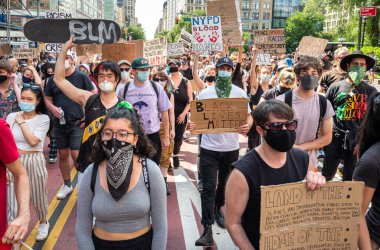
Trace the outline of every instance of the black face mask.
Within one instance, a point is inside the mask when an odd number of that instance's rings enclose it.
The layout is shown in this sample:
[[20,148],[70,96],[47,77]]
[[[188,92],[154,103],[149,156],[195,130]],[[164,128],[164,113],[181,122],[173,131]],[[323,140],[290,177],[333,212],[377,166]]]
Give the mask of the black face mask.
[[33,79],[28,77],[22,76],[23,83],[30,83],[34,80]]
[[54,76],[54,73],[52,74],[47,73],[46,75],[46,79],[47,78]]
[[203,79],[205,79],[205,81],[210,82],[214,82],[216,79],[216,77],[214,76],[207,76]]
[[315,89],[318,85],[319,78],[317,76],[309,75],[305,75],[307,76],[302,76],[298,79],[300,79],[300,85],[306,90],[311,90]]
[[0,84],[4,83],[8,78],[6,75],[0,75]]
[[292,149],[296,139],[296,132],[293,130],[285,130],[275,131],[267,130],[266,134],[264,137],[269,146],[278,151],[283,152],[287,152]]
[[169,72],[172,73],[178,72],[179,68],[178,70],[178,67],[169,67]]

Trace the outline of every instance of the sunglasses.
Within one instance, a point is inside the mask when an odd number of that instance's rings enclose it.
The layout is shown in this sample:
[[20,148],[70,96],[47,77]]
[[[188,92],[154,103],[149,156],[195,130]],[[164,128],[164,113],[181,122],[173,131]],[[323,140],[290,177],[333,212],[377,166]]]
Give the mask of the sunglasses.
[[23,85],[23,89],[26,88],[24,89],[30,88],[34,90],[40,90],[40,87],[38,85],[34,84],[24,83]]
[[167,81],[167,79],[163,78],[155,78],[157,77],[153,78],[153,81],[157,81],[155,82],[162,81]]
[[266,130],[275,131],[279,131],[283,130],[284,125],[286,129],[289,130],[293,131],[294,130],[298,127],[297,126],[298,121],[296,120],[290,120],[292,121],[283,122],[279,122],[265,123],[264,128]]
[[123,72],[124,71],[129,72],[130,69],[128,68],[120,68],[120,71]]

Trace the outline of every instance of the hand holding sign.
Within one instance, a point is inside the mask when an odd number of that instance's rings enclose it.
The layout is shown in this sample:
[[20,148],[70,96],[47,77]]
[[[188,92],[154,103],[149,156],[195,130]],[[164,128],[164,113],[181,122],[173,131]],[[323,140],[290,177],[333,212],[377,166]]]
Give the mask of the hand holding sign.
[[66,49],[67,50],[68,50],[74,47],[75,45],[73,41],[74,37],[73,34],[71,37],[70,35],[70,39],[64,44],[64,46]]

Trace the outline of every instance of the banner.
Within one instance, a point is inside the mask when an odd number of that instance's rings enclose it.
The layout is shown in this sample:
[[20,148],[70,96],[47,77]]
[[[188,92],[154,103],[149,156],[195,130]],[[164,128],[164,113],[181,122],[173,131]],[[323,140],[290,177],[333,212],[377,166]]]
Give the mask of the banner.
[[357,250],[357,246],[364,185],[362,182],[327,182],[326,185],[313,191],[307,191],[305,182],[301,183],[296,183],[272,186],[261,186],[260,249],[264,250],[307,249],[315,249],[317,250],[328,249],[340,250],[347,249]]
[[240,45],[242,42],[242,27],[240,15],[240,0],[208,0],[207,3],[207,16],[216,16],[220,15],[221,19],[222,35],[224,44],[233,45]]
[[133,44],[118,43],[114,44],[105,44],[101,45],[102,47],[102,59],[105,60],[110,60],[116,62],[125,59],[131,62],[132,62],[135,57],[135,45]]
[[146,57],[146,58],[148,61],[150,65],[150,66],[159,65],[163,65],[167,64],[167,57],[163,55],[159,55],[161,56],[156,56]]
[[165,51],[167,46],[166,39],[164,38],[160,39],[149,40],[144,42],[144,56],[145,58],[149,57],[162,55],[166,55],[166,51]]
[[219,51],[223,51],[223,44],[221,26],[221,20],[220,16],[201,16],[199,17],[192,17],[191,19],[193,40],[192,51],[195,52],[206,52]]
[[38,53],[38,49],[32,48],[34,49],[24,48],[16,48],[12,50],[13,57],[17,58],[18,59],[38,58],[39,57]]
[[191,132],[195,134],[210,133],[237,132],[237,128],[247,123],[246,122],[248,111],[248,99],[242,98],[215,98],[217,99],[195,100],[191,102],[191,121],[196,123],[196,129]]
[[271,56],[269,54],[265,54],[259,53],[258,55],[257,53],[256,61],[256,65],[271,65]]
[[286,53],[285,36],[285,30],[283,29],[267,29],[263,30],[254,30],[252,31],[254,36],[254,43],[256,47],[260,53],[273,55],[274,54],[282,54]]
[[167,57],[170,58],[176,56],[180,56],[185,53],[185,52],[184,48],[183,43],[178,42],[180,43],[169,43],[167,47]]
[[328,42],[328,40],[319,38],[317,38],[310,36],[305,36],[301,39],[298,49],[299,47],[298,55],[303,56],[309,56],[313,57],[318,58],[321,56],[325,49]]

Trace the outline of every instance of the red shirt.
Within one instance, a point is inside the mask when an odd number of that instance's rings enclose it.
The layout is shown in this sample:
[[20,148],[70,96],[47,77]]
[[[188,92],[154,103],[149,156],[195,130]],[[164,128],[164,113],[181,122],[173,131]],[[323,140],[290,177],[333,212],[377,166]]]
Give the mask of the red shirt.
[[6,177],[6,168],[5,164],[11,163],[15,161],[19,158],[19,154],[12,134],[10,129],[8,125],[4,119],[0,119],[0,143],[1,147],[0,154],[0,250],[11,249],[11,245],[4,245],[1,243],[1,239],[5,233],[7,226],[7,206]]

